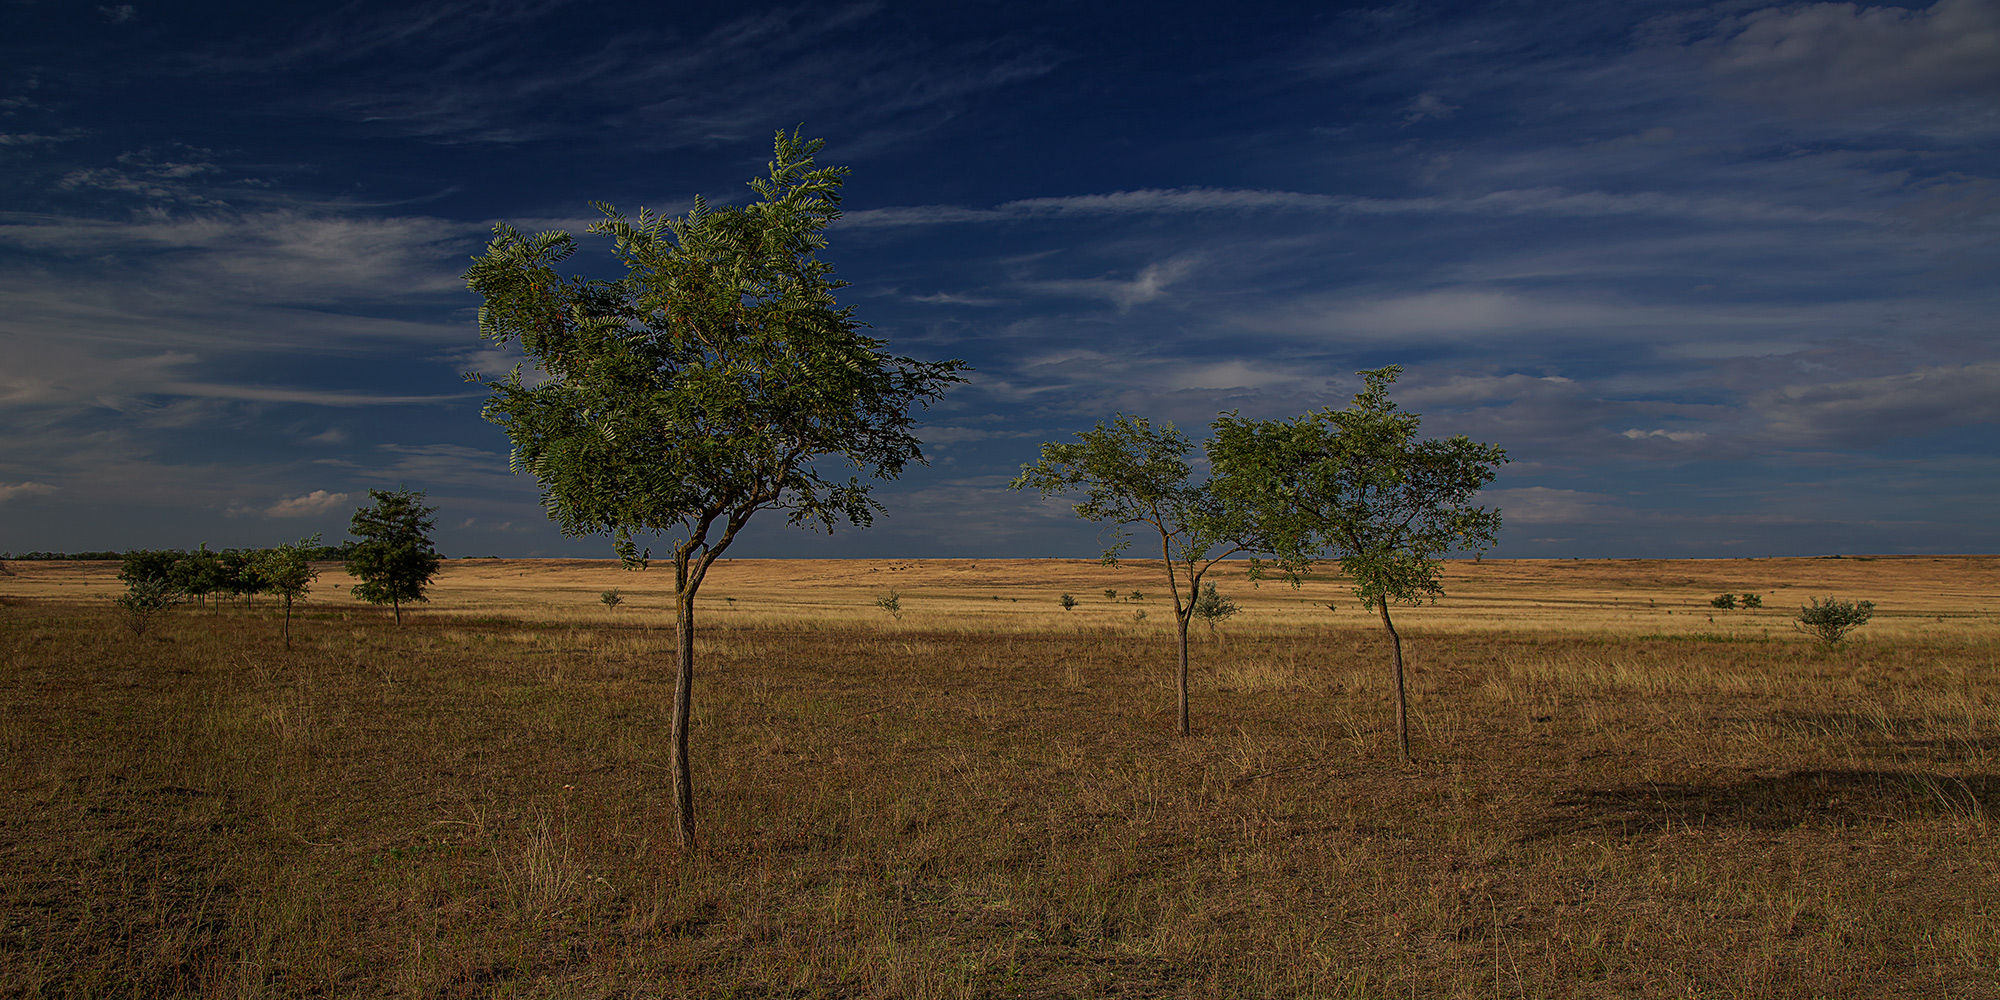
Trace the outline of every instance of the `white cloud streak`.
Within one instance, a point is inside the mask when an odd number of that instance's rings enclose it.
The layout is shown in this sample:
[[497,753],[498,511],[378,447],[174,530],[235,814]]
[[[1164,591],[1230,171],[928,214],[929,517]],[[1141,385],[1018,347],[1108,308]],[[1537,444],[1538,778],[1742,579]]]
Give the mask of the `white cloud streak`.
[[44,495],[57,492],[58,488],[48,484],[32,481],[16,483],[0,483],[0,504],[20,496]]
[[1922,435],[1949,428],[1989,425],[2000,421],[2000,362],[1926,368],[1897,373],[1814,384],[1793,384],[1757,393],[1749,404],[1767,420],[1766,433],[1777,440],[1793,444],[1841,443],[1849,446],[1877,443],[1891,438]]
[[1969,98],[1989,101],[2000,94],[2000,5],[1988,0],[1938,0],[1925,8],[1849,3],[1810,3],[1765,8],[1725,20],[1703,47],[1714,70],[1770,97],[1826,104],[1829,111],[1853,102],[1876,104]]
[[350,497],[347,493],[315,490],[309,493],[280,500],[261,512],[265,516],[275,518],[295,518],[314,517],[335,512],[343,508],[348,504]]
[[1546,187],[1499,190],[1476,196],[1393,199],[1274,190],[1199,188],[1145,189],[1098,194],[1022,199],[986,209],[939,205],[863,209],[847,213],[838,224],[843,227],[882,228],[1096,218],[1121,215],[1165,215],[1207,213],[1281,212],[1343,213],[1358,215],[1434,215],[1596,217],[1654,216],[1737,224],[1745,222],[1838,223],[1877,222],[1885,218],[1880,213],[1848,207],[1811,207],[1733,198],[1652,192],[1619,193]]

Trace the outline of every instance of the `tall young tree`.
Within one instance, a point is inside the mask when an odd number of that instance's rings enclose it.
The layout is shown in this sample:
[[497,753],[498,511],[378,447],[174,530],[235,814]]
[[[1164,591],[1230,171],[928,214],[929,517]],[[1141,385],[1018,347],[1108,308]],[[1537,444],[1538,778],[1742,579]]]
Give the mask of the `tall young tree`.
[[369,490],[372,504],[357,509],[351,519],[349,531],[359,539],[346,560],[346,571],[358,581],[350,590],[354,597],[379,605],[390,604],[399,625],[401,603],[427,601],[426,591],[442,562],[429,536],[435,528],[436,507],[423,504],[426,492],[404,488],[393,491]]
[[252,561],[253,571],[266,588],[281,601],[284,613],[283,635],[286,647],[290,648],[289,625],[294,602],[303,599],[318,575],[310,560],[311,554],[319,546],[320,535],[314,534],[294,544],[290,543],[259,551]]
[[1482,552],[1494,544],[1501,524],[1500,512],[1473,505],[1474,498],[1507,460],[1503,449],[1458,435],[1447,440],[1419,440],[1420,415],[1399,409],[1387,392],[1402,370],[1398,365],[1362,372],[1366,388],[1344,409],[1325,408],[1287,422],[1244,420],[1228,414],[1217,420],[1210,454],[1224,498],[1254,511],[1266,543],[1295,581],[1312,561],[1336,554],[1364,607],[1376,610],[1392,642],[1399,753],[1405,762],[1410,758],[1402,645],[1390,612],[1390,604],[1434,602],[1442,593],[1439,558],[1453,551]]
[[[864,528],[879,508],[862,478],[895,479],[908,463],[924,461],[910,411],[962,380],[963,361],[923,362],[888,354],[834,294],[845,285],[817,255],[828,245],[823,231],[838,218],[845,169],[814,164],[823,143],[780,131],[766,176],[749,182],[758,199],[746,206],[714,209],[698,198],[685,218],[665,218],[644,209],[631,221],[606,204],[590,232],[610,237],[627,274],[618,281],[560,277],[555,270],[577,247],[564,231],[525,237],[504,224],[465,277],[482,297],[481,336],[499,343],[517,342],[540,374],[484,383],[492,392],[484,412],[512,440],[512,468],[536,475],[549,516],[571,537],[608,533],[627,567],[642,568],[650,555],[634,536],[657,535],[670,544],[675,570],[677,667],[671,727],[675,828],[683,846],[696,843],[688,737],[693,682],[695,598],[706,572],[759,510],[783,511],[789,524],[832,530],[838,521]],[[840,479],[831,467],[843,464],[858,474]]]
[[1026,466],[1011,488],[1039,490],[1045,497],[1082,490],[1085,498],[1073,508],[1079,518],[1112,524],[1111,544],[1104,551],[1104,562],[1112,565],[1133,540],[1126,526],[1145,525],[1159,535],[1162,557],[1175,614],[1178,645],[1178,732],[1186,736],[1190,732],[1188,632],[1203,575],[1218,561],[1236,553],[1255,550],[1251,522],[1236,513],[1242,506],[1224,502],[1208,482],[1195,482],[1188,457],[1193,445],[1169,422],[1155,427],[1149,420],[1119,414],[1109,425],[1100,422],[1094,430],[1077,433],[1077,443],[1044,443],[1039,461]]

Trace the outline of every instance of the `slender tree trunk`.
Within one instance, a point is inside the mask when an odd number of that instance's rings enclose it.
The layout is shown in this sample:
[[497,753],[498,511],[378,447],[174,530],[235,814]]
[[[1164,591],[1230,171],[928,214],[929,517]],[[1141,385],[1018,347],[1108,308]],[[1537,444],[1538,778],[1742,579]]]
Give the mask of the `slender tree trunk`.
[[396,623],[399,627],[401,623],[400,614],[400,602],[396,598],[392,596],[392,606]]
[[285,644],[287,649],[290,649],[289,630],[289,621],[291,613],[291,600],[286,597],[285,604],[285,613],[284,622],[282,630]]
[[1181,736],[1190,735],[1188,617],[1178,615],[1178,672],[1177,676],[1178,698],[1178,731]]
[[1401,759],[1406,765],[1410,760],[1405,683],[1404,661],[1399,636],[1392,623],[1386,598],[1377,601],[1381,619],[1391,638],[1393,647],[1398,739]]
[[676,832],[683,849],[692,850],[696,845],[695,822],[688,748],[694,651],[694,595],[686,588],[685,573],[676,596],[677,669],[672,720],[672,762],[671,769],[674,791]]

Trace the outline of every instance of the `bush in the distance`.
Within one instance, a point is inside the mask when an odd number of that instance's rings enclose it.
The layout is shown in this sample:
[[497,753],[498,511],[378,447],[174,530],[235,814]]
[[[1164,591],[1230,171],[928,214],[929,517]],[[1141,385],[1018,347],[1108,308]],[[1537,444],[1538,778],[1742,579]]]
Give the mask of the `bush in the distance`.
[[1794,623],[1795,628],[1817,639],[1828,647],[1843,641],[1848,633],[1869,621],[1876,604],[1870,601],[1839,601],[1829,597],[1823,602],[1815,598],[1807,605],[1802,607]]

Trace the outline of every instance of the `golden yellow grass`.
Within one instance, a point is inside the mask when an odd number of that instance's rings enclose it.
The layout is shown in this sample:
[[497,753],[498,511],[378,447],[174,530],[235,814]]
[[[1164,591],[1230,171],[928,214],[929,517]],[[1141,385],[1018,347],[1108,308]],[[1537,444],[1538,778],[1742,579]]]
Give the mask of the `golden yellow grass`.
[[[1810,597],[1876,601],[1876,617],[1860,634],[1878,636],[1956,635],[2000,627],[2000,556],[1846,556],[1834,557],[1703,560],[1464,560],[1445,563],[1445,598],[1435,604],[1395,609],[1399,626],[1422,632],[1513,630],[1631,635],[1780,636]],[[1111,568],[1089,560],[949,559],[829,560],[726,559],[717,563],[702,588],[699,607],[702,622],[739,625],[889,619],[875,601],[895,590],[909,628],[967,627],[1033,631],[1084,624],[1170,630],[1172,602],[1158,561],[1131,560]],[[672,624],[672,567],[662,562],[645,571],[625,571],[616,560],[459,560],[446,562],[421,610],[454,615],[612,623]],[[1242,610],[1230,627],[1361,626],[1371,622],[1331,563],[1297,589],[1279,577],[1252,583],[1245,563],[1227,561],[1208,575]],[[0,578],[0,596],[105,600],[121,592],[115,563],[14,562]],[[320,609],[359,608],[345,596],[352,583],[338,564],[327,563],[309,600]],[[1760,595],[1763,608],[1717,611],[1709,602],[1720,593]],[[625,603],[607,610],[599,595],[617,588]],[[1066,613],[1057,602],[1066,592],[1079,602]]]
[[[2000,638],[1991,609],[1994,558],[1454,564],[1446,602],[1409,612],[1414,764],[1396,764],[1381,630],[1332,582],[1222,586],[1249,609],[1195,649],[1194,736],[1174,737],[1165,605],[1146,566],[951,560],[725,564],[706,591],[693,742],[703,849],[674,850],[665,812],[670,636],[661,576],[598,563],[455,561],[405,627],[345,598],[327,571],[284,649],[269,604],[178,609],[142,639],[124,632],[110,606],[115,566],[11,563],[0,579],[0,901],[0,997],[155,997],[2000,997]],[[1846,647],[1825,651],[1784,627],[1806,594],[1877,600],[1882,615]],[[1763,613],[1710,612],[1710,596],[1760,591]],[[872,604],[893,585],[905,600],[901,621]],[[596,594],[615,585],[632,603],[606,612]]]

